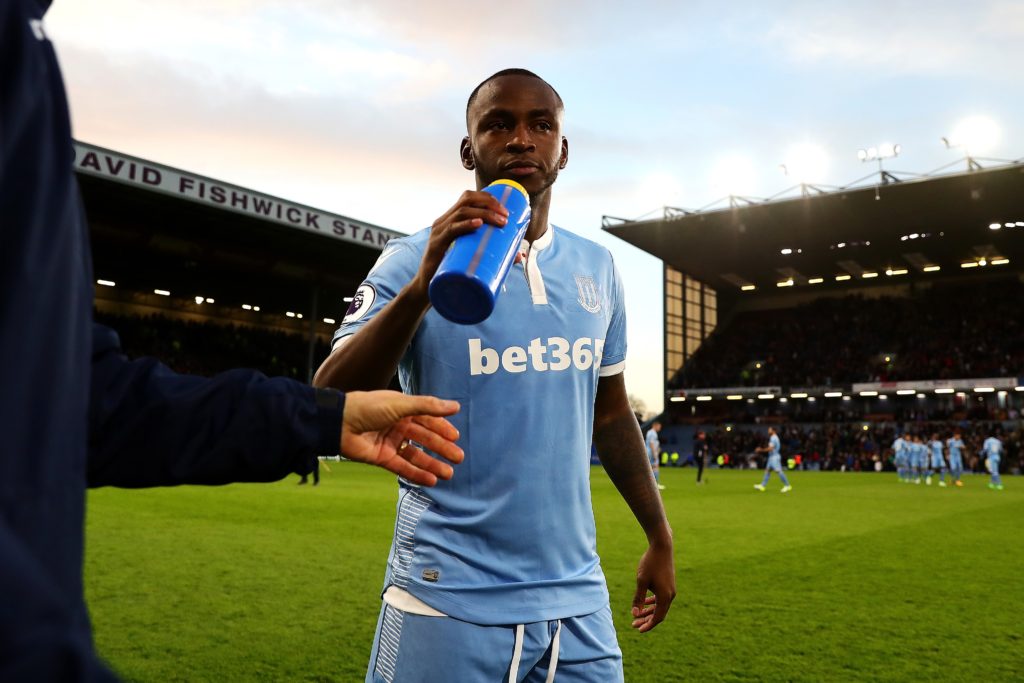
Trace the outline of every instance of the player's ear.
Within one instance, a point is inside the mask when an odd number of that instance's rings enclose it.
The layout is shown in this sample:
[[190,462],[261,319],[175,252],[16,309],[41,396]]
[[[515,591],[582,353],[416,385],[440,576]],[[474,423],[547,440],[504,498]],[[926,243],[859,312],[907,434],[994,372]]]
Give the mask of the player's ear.
[[468,136],[463,138],[460,147],[460,155],[463,167],[468,170],[475,170],[475,160],[469,138]]
[[561,151],[558,168],[561,170],[565,168],[567,164],[568,158],[568,143],[567,139],[563,136],[561,140]]

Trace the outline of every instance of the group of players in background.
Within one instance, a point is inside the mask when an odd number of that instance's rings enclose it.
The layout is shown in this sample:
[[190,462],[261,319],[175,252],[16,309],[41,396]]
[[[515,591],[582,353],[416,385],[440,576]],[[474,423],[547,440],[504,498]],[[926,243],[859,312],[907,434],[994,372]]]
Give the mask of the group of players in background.
[[[953,435],[942,442],[938,433],[933,433],[930,440],[926,442],[924,435],[908,433],[897,437],[893,443],[894,461],[900,482],[920,484],[923,478],[926,485],[931,485],[935,474],[939,476],[938,487],[947,487],[946,474],[949,473],[952,485],[962,488],[963,458],[964,443],[959,430],[954,430]],[[1000,490],[1004,489],[999,472],[999,468],[1003,447],[1001,440],[994,435],[988,437],[982,445],[981,454],[985,459],[986,469],[991,473],[991,479],[988,485],[989,489]]]

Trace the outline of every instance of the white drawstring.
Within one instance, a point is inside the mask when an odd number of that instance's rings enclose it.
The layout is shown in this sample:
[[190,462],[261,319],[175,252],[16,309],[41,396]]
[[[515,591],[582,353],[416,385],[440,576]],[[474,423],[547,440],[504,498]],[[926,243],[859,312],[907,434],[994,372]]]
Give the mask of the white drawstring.
[[553,683],[559,657],[559,647],[560,633],[562,626],[560,619],[557,623],[557,627],[551,645],[551,652],[549,668],[545,683]]
[[517,683],[518,675],[518,671],[522,654],[525,624],[521,624],[516,626],[514,651],[509,673],[509,683]]

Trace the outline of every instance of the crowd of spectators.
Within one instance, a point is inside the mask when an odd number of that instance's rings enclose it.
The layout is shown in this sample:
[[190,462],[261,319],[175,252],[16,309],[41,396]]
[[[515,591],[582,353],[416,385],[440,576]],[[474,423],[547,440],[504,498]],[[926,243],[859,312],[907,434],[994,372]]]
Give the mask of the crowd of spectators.
[[936,285],[905,297],[866,298],[857,294],[840,298],[823,298],[793,308],[742,313],[724,328],[715,331],[670,383],[670,388],[746,386],[832,386],[858,382],[995,377],[1024,374],[1024,283],[1010,277],[981,283]]
[[[285,376],[303,381],[307,381],[308,339],[305,335],[272,329],[182,319],[159,315],[132,316],[116,315],[95,311],[95,320],[116,330],[120,336],[124,353],[130,357],[153,356],[176,371],[195,375],[210,376],[226,370],[243,367],[257,369],[270,376]],[[327,356],[330,347],[318,337],[314,349],[314,366]]]
[[[1003,422],[973,421],[960,421],[923,422],[904,425],[897,423],[875,424],[842,424],[832,423],[775,425],[782,445],[783,462],[799,459],[798,469],[853,471],[894,471],[892,444],[898,435],[920,435],[927,443],[936,433],[943,442],[951,436],[954,429],[960,429],[965,446],[964,461],[966,472],[984,472],[983,459],[978,456],[984,439],[994,434],[1000,436],[1004,446],[1003,472],[1024,472],[1024,436],[1018,424],[1010,429]],[[723,455],[723,466],[762,469],[766,455],[754,452],[756,448],[767,444],[767,428],[720,426],[705,429],[710,447],[712,463]],[[665,428],[662,435],[665,451],[681,453],[676,464],[685,464],[692,453],[692,447],[677,429]]]
[[886,394],[884,399],[853,396],[848,402],[837,398],[819,398],[813,402],[804,400],[735,402],[718,401],[711,403],[689,403],[683,408],[671,403],[664,419],[670,423],[712,422],[717,423],[755,423],[766,420],[793,422],[860,422],[868,416],[875,421],[918,422],[968,419],[973,420],[1021,420],[1024,395],[1011,391],[1007,397],[966,392],[961,395],[954,394],[943,396],[928,393],[924,398]]

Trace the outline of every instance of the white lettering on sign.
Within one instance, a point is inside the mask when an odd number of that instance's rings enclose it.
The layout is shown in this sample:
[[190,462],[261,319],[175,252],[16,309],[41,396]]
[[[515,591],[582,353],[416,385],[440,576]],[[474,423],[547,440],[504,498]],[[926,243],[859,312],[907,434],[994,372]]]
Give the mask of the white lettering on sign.
[[549,337],[544,344],[540,338],[532,339],[527,347],[509,346],[501,351],[483,346],[481,339],[475,338],[468,340],[470,372],[471,376],[495,374],[500,368],[506,372],[516,374],[531,370],[536,372],[563,371],[573,367],[581,371],[586,371],[599,364],[603,355],[604,340],[584,337],[571,342],[561,337]]
[[151,190],[315,233],[375,248],[382,249],[390,239],[401,236],[399,233],[307,207],[232,185],[82,143],[74,142],[75,170],[80,173],[144,187]]

